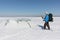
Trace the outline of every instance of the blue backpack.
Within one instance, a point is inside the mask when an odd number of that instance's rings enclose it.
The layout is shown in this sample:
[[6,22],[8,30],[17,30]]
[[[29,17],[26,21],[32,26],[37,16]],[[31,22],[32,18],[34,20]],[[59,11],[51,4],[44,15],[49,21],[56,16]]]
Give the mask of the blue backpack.
[[49,13],[48,17],[49,15],[49,22],[53,22],[53,14],[51,13]]

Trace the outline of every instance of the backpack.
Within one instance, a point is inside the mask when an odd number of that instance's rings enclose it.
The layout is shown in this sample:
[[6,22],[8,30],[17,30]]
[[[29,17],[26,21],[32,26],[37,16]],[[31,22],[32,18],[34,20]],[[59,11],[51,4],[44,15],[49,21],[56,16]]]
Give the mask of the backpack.
[[49,13],[48,17],[49,15],[49,22],[53,22],[53,14],[51,13]]

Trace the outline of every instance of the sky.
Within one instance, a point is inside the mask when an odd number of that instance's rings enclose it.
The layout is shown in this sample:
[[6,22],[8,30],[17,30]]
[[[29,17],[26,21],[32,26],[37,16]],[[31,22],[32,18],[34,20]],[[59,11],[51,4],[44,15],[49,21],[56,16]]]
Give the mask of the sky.
[[51,13],[55,16],[60,16],[60,0],[0,0],[0,16],[39,16],[43,15],[45,11],[48,11],[48,13]]

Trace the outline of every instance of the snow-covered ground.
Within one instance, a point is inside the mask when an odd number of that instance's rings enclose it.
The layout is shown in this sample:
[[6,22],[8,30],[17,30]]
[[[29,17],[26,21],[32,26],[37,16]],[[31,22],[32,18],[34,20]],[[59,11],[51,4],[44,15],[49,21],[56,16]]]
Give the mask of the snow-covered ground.
[[44,21],[43,20],[41,17],[0,17],[0,40],[60,40],[60,17],[54,17],[54,21],[52,22],[50,22],[50,24],[51,30],[43,30]]

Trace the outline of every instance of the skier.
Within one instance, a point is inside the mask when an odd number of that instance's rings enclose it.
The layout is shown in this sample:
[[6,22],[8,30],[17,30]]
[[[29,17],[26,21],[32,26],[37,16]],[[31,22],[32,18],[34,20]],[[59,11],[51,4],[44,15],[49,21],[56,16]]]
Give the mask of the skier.
[[44,18],[42,17],[44,20],[42,20],[46,22],[44,24],[44,28],[45,30],[47,25],[48,29],[49,30],[50,30],[49,21],[49,15],[47,11],[45,14],[45,17]]

